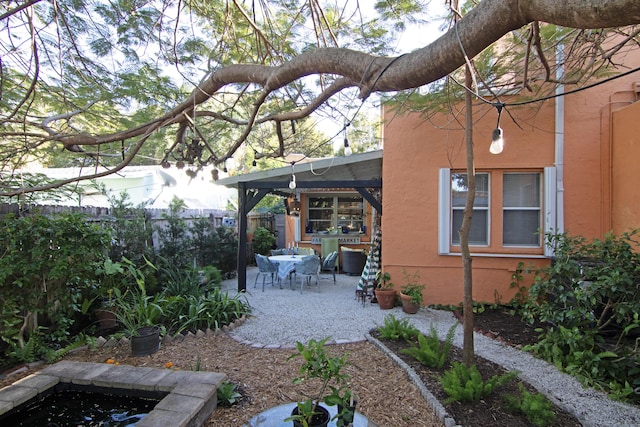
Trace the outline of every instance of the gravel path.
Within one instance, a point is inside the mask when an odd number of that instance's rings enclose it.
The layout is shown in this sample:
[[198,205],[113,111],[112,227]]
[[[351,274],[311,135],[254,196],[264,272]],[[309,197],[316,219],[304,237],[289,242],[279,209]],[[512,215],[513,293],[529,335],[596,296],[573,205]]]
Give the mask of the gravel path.
[[[364,305],[355,299],[355,288],[359,278],[339,274],[335,286],[331,275],[321,275],[320,285],[307,288],[301,293],[297,284],[295,289],[291,288],[288,280],[274,286],[268,283],[263,293],[261,278],[257,287],[252,287],[258,270],[250,267],[247,271],[247,290],[246,297],[253,309],[252,316],[230,333],[236,340],[254,347],[293,347],[297,341],[305,342],[312,338],[319,340],[329,336],[333,342],[340,343],[363,341],[372,328],[383,324],[385,316],[391,314],[400,319],[408,317],[413,325],[426,334],[432,324],[442,338],[450,328],[457,321],[451,312],[423,308],[415,315],[405,315],[399,307],[389,310],[382,310],[368,302]],[[558,371],[555,367],[528,354],[479,334],[475,334],[474,345],[476,354],[501,365],[508,369],[520,372],[520,377],[550,398],[556,404],[574,415],[587,427],[640,426],[640,409],[610,399],[604,394],[593,389],[586,389],[575,379]],[[237,288],[237,280],[227,280],[222,286],[233,294]],[[454,341],[455,345],[462,347],[462,327],[458,327]]]

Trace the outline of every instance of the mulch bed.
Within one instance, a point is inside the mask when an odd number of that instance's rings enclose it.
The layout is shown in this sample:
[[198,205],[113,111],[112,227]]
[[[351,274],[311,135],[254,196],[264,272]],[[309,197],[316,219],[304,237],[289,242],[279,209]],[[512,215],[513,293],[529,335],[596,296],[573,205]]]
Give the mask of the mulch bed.
[[[436,370],[422,365],[412,357],[402,354],[401,350],[413,345],[402,340],[397,341],[380,339],[378,332],[372,329],[371,335],[378,339],[416,372],[429,391],[442,403],[447,411],[458,424],[468,427],[495,425],[503,427],[511,427],[534,426],[524,415],[508,411],[504,404],[504,395],[518,395],[518,385],[521,381],[516,379],[507,383],[497,391],[480,401],[469,403],[454,402],[449,404],[443,404],[447,397],[438,380],[445,370],[450,369],[453,362],[462,362],[462,350],[454,347],[447,362],[442,370]],[[534,343],[538,335],[535,328],[545,325],[529,325],[523,322],[516,316],[512,316],[506,311],[488,309],[481,313],[474,315],[474,325],[476,330],[495,339],[499,339],[518,348],[528,344]],[[507,372],[503,367],[476,355],[475,362],[484,380],[494,375],[501,375]],[[556,419],[552,426],[567,427],[577,427],[582,425],[572,415],[556,407]],[[537,391],[526,383],[522,384],[531,392]],[[460,314],[456,315],[461,318]]]
[[[540,332],[534,331],[538,328],[545,329],[547,325],[537,321],[532,324],[528,324],[516,315],[510,314],[507,308],[501,307],[496,308],[486,307],[483,312],[474,313],[474,329],[478,332],[483,334],[491,338],[499,340],[519,349],[527,345],[536,343]],[[456,317],[462,322],[462,313],[455,312]]]

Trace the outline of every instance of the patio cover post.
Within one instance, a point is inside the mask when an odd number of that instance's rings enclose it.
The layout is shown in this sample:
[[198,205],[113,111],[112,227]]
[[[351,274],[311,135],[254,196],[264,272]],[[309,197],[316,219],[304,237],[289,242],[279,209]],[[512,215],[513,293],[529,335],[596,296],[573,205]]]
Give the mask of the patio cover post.
[[238,200],[239,204],[238,209],[238,257],[237,262],[238,288],[238,292],[246,292],[246,264],[247,242],[247,225],[248,221],[247,217],[246,206],[247,195],[246,191],[246,183],[242,182],[238,182]]

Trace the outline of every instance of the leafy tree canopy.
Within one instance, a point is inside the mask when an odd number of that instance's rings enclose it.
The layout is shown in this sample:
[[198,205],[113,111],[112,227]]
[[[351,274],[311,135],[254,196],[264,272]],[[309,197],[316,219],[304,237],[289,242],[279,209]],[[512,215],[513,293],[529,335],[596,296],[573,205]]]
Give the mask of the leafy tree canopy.
[[[395,39],[409,24],[421,28],[436,18],[425,0],[383,0],[366,9],[363,1],[265,0],[258,2],[235,0],[10,0],[0,4],[0,123],[0,162],[5,173],[34,160],[53,165],[75,164],[108,167],[71,180],[94,178],[116,172],[132,162],[193,165],[195,171],[206,165],[221,165],[232,156],[246,159],[278,159],[296,150],[312,156],[329,153],[332,137],[315,128],[312,117],[333,117],[338,123],[351,124],[360,103],[374,94],[409,97],[408,107],[423,109],[437,89],[458,101],[463,91],[460,85],[449,86],[464,64],[473,60],[477,86],[494,98],[499,92],[516,89],[533,97],[553,89],[553,83],[583,85],[594,75],[618,73],[616,59],[639,44],[640,3],[634,0],[512,0],[444,1],[449,19],[442,21],[443,36],[422,48],[400,55],[392,49]],[[70,180],[27,186],[3,179],[1,195],[13,195],[55,188]],[[557,63],[555,54],[558,43],[565,47],[565,59]],[[563,81],[557,81],[555,66],[564,65]]]

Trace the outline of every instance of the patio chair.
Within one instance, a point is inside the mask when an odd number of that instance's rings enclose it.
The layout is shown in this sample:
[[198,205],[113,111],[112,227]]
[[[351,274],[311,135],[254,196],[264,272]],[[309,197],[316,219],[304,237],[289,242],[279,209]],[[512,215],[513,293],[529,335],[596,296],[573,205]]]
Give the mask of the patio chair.
[[256,279],[254,285],[254,289],[257,285],[257,282],[260,276],[262,276],[262,290],[264,293],[265,282],[267,277],[270,277],[272,286],[275,285],[276,278],[281,289],[281,284],[277,274],[278,272],[278,264],[269,260],[269,258],[263,255],[255,254],[256,263],[259,269],[259,273],[257,274]]
[[336,278],[335,274],[336,266],[336,262],[338,255],[338,251],[334,251],[327,255],[322,264],[321,270],[320,273],[325,272],[331,272],[333,275],[333,279],[335,285],[336,282]]
[[312,248],[299,248],[299,247],[295,249],[295,253],[299,255],[315,255],[315,250]]
[[296,275],[299,275],[301,280],[300,283],[300,291],[302,294],[303,287],[305,282],[309,285],[311,282],[311,277],[315,276],[316,280],[316,285],[319,286],[319,273],[321,266],[319,257],[315,255],[306,255],[303,259],[296,267]]
[[285,249],[272,249],[271,252],[271,256],[281,255],[285,255],[287,254],[287,250]]

